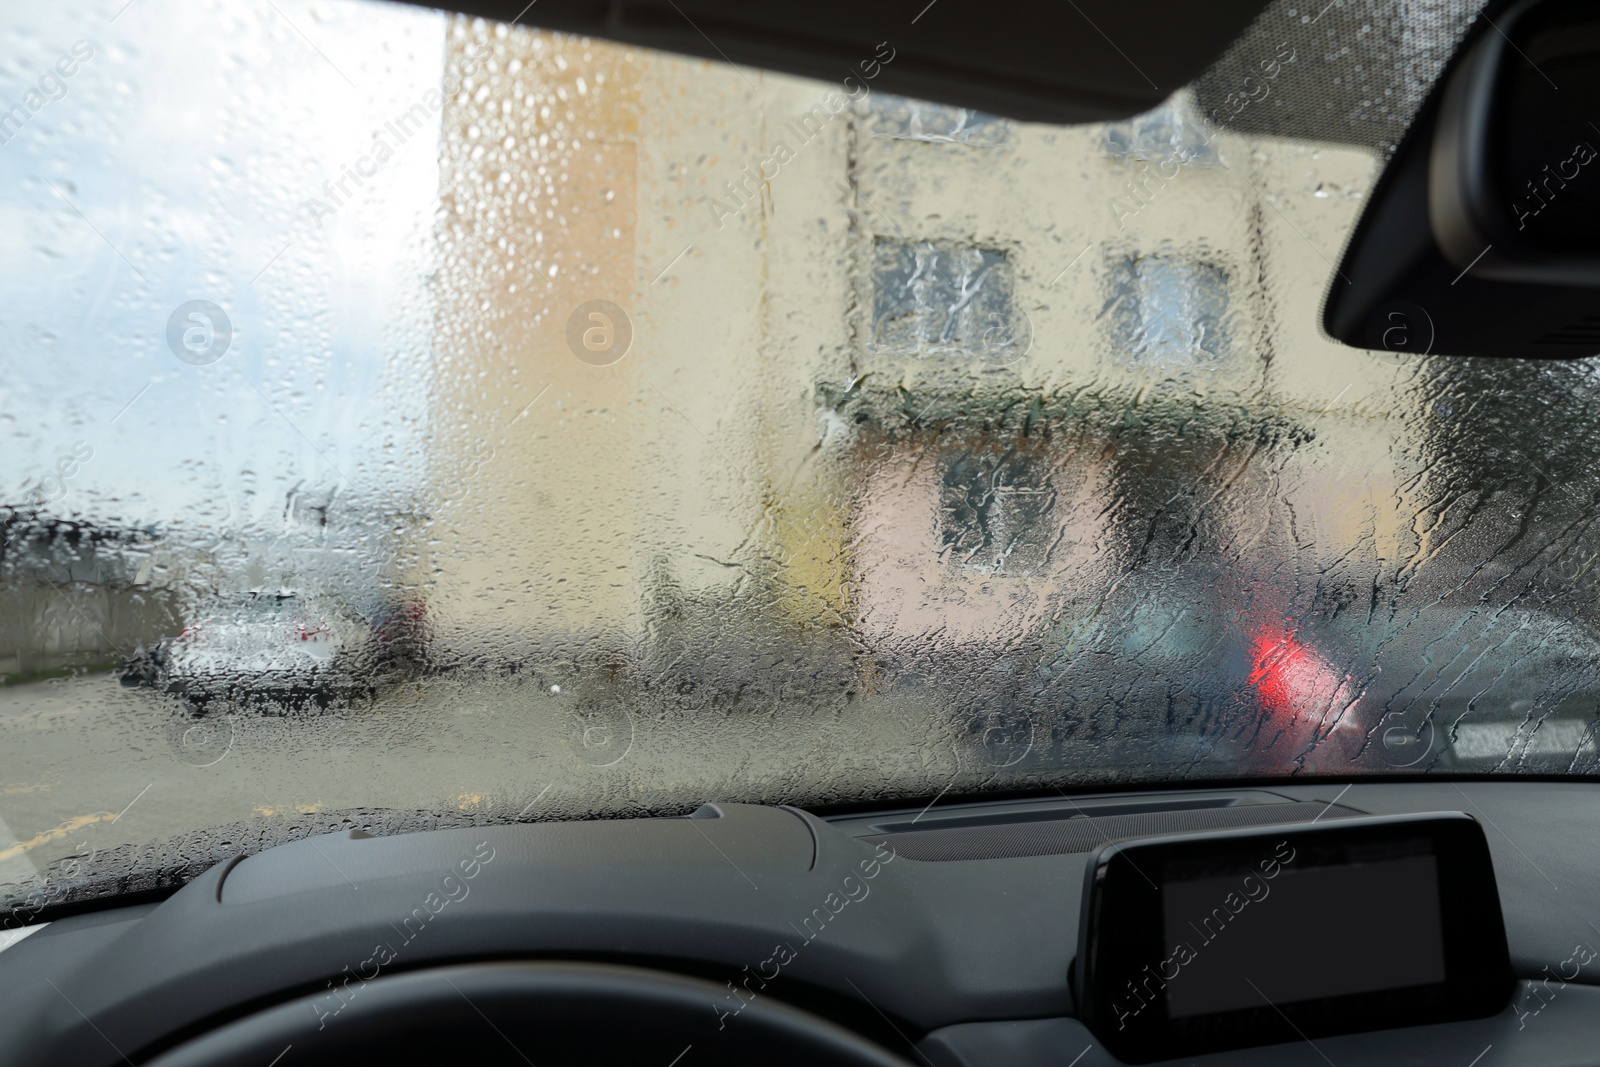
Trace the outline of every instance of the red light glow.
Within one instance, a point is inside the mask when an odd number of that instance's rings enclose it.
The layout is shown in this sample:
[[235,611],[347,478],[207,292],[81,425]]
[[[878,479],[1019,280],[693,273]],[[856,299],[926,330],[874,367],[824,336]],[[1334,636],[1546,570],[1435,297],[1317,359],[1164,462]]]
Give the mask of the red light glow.
[[1251,642],[1251,669],[1248,681],[1262,706],[1275,717],[1292,717],[1302,711],[1310,712],[1326,708],[1335,700],[1345,681],[1322,656],[1299,641],[1293,631],[1274,633],[1258,631]]

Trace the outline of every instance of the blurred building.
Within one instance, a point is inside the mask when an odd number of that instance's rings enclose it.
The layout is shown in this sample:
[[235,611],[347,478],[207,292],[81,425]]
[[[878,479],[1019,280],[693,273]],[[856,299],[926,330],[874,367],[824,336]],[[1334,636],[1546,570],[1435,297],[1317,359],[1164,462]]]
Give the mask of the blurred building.
[[19,680],[72,669],[108,669],[119,665],[138,644],[172,630],[176,620],[174,588],[152,579],[162,556],[150,530],[113,527],[50,517],[32,509],[0,508],[0,675]]
[[[989,648],[1062,630],[1062,619],[1146,563],[1176,573],[1205,554],[1263,558],[1262,574],[1311,573],[1354,544],[1380,559],[1404,538],[1399,510],[1379,503],[1403,477],[1379,419],[1363,411],[1365,355],[1321,339],[1305,294],[1321,291],[1374,160],[1364,151],[1252,141],[1201,124],[1186,96],[1125,124],[1052,129],[867,92],[842,102],[842,87],[629,50],[617,45],[460,23],[451,32],[448,65],[488,47],[481,83],[445,105],[435,421],[452,432],[432,459],[452,504],[433,528],[434,612],[441,640],[509,657],[550,635],[660,663],[715,645],[835,646],[870,681],[874,651],[931,635]],[[580,359],[568,339],[573,312],[598,299],[626,309],[632,348],[610,366]],[[1318,435],[1368,421],[1326,449]]]

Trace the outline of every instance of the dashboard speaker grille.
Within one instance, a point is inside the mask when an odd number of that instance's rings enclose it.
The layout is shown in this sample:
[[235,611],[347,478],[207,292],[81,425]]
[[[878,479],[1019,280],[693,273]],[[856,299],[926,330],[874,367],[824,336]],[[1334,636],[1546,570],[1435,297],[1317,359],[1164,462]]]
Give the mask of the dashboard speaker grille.
[[1366,813],[1339,805],[1295,802],[1143,813],[1100,817],[1082,817],[992,825],[951,827],[872,835],[862,839],[870,843],[884,845],[901,858],[934,862],[999,859],[1090,852],[1110,841],[1135,837],[1359,816]]

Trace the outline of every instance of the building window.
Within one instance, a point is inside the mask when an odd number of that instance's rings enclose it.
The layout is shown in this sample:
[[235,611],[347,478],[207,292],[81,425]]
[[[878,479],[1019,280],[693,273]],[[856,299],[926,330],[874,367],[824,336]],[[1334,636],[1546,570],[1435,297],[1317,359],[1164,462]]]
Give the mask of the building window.
[[1055,489],[1049,482],[1045,464],[1036,457],[1011,451],[999,456],[968,453],[956,457],[945,469],[941,487],[940,522],[941,551],[948,565],[985,574],[1026,575],[1043,573],[1053,538]]
[[1123,122],[1108,125],[1105,130],[1104,148],[1109,157],[1127,163],[1139,161],[1155,163],[1170,159],[1175,160],[1186,166],[1215,166],[1218,160],[1209,135],[1199,122],[1193,120],[1187,106],[1181,100],[1160,106]]
[[1013,309],[1014,279],[1007,252],[949,243],[922,242],[912,243],[877,238],[873,247],[873,320],[870,340],[873,350],[881,353],[963,357],[1007,361],[1025,351],[1025,330],[1020,327]]
[[960,144],[976,147],[993,147],[1006,143],[1009,125],[1003,118],[974,110],[930,103],[882,93],[870,97],[870,108],[873,119],[872,135],[877,138]]
[[1109,323],[1115,345],[1133,363],[1163,366],[1197,365],[1216,362],[1230,354],[1228,322],[1228,275],[1218,266],[1179,256],[1137,256],[1125,258],[1112,269],[1110,294],[1099,316]]

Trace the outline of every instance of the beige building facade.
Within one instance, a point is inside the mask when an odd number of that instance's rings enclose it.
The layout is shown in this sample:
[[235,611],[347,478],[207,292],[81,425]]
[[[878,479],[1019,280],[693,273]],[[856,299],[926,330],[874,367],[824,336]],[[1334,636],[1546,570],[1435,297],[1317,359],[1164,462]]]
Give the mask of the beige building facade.
[[[1054,626],[1131,564],[1118,525],[1145,489],[1199,481],[1225,492],[1293,492],[1320,553],[1368,542],[1380,557],[1406,535],[1381,499],[1403,478],[1371,400],[1385,395],[1398,368],[1323,340],[1313,312],[1376,162],[1366,153],[1290,143],[1262,145],[1205,123],[1182,94],[1161,110],[1112,127],[1041,128],[875,94],[866,73],[893,61],[892,43],[863,61],[857,80],[828,85],[537,32],[454,24],[448,62],[487,47],[478,83],[445,107],[432,468],[448,493],[429,529],[430,589],[440,640],[510,652],[520,640],[563,635],[637,653],[662,623],[661,597],[872,647],[938,630],[985,648]],[[632,332],[626,353],[603,366],[575,351],[568,336],[574,311],[596,300],[620,307],[627,321],[582,320]],[[964,477],[990,480],[980,531],[950,515]],[[1220,514],[1210,542],[1248,552],[1256,515]],[[1129,448],[1130,419],[1150,419],[1149,445]],[[1296,445],[1336,426],[1339,449]],[[1278,447],[1283,464],[1257,462]]]

